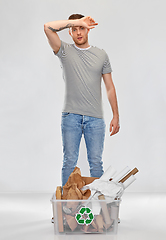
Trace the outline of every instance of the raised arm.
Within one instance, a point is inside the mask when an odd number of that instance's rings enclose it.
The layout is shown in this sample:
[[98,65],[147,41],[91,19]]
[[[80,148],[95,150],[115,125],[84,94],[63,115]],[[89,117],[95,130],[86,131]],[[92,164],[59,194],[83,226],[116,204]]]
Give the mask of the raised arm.
[[98,25],[98,23],[95,23],[94,19],[89,16],[74,20],[62,20],[49,22],[45,24],[44,25],[44,30],[47,37],[50,45],[55,52],[56,53],[58,52],[61,45],[61,41],[57,33],[57,32],[62,30],[68,28],[79,26],[81,26],[85,27],[89,29],[91,29],[95,27],[95,25]]
[[61,41],[57,33],[57,32],[67,28],[69,28],[77,25],[78,20],[61,20],[59,21],[55,21],[44,24],[44,30],[46,35],[48,39],[48,41],[51,47],[56,54],[58,52],[61,45]]
[[115,86],[114,86],[111,73],[107,73],[109,74],[103,74],[103,79],[106,87],[108,99],[112,109],[113,114],[113,118],[110,124],[110,130],[111,136],[115,134],[119,131],[120,127],[119,122],[119,115],[117,99],[116,94]]

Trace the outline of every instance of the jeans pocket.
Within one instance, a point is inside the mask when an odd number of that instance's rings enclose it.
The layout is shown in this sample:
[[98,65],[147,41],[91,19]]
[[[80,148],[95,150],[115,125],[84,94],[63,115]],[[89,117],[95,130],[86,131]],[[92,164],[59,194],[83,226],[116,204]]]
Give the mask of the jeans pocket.
[[69,115],[71,113],[67,112],[62,112],[62,117],[65,117]]

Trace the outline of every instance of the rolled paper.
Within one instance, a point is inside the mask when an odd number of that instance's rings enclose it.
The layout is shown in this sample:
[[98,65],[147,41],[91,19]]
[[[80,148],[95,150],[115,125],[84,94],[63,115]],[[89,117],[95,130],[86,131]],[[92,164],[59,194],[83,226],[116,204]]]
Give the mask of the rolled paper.
[[109,179],[113,177],[115,175],[116,171],[112,166],[109,166],[109,167],[100,178],[100,179],[105,181],[109,181]]
[[118,183],[120,179],[122,179],[125,175],[131,171],[131,170],[128,166],[124,168],[121,172],[116,175],[115,176],[113,179],[114,182]]
[[136,174],[139,170],[136,168],[135,168],[124,177],[118,182],[120,182],[124,183],[129,177]]
[[136,180],[135,176],[133,175],[131,175],[123,184],[123,185],[125,189]]

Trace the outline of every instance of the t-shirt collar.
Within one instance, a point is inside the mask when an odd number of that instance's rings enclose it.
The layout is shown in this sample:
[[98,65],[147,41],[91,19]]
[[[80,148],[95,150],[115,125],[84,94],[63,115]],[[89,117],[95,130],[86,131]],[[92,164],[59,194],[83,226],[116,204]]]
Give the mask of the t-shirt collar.
[[91,46],[90,46],[87,48],[80,48],[75,45],[75,42],[74,44],[75,48],[79,49],[80,50],[87,50],[91,48]]

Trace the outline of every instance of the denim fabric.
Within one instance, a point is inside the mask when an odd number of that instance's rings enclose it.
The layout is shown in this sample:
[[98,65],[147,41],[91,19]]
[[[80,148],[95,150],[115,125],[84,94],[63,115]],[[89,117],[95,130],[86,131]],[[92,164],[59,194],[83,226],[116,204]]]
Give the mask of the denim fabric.
[[90,168],[90,175],[93,177],[101,177],[103,173],[103,167],[102,156],[104,143],[105,133],[105,124],[104,119],[100,118],[95,118],[93,117],[70,113],[64,112],[62,114],[61,130],[62,130],[63,154],[62,180],[62,186],[64,186],[68,179],[71,173],[74,169],[77,164],[78,157],[79,153],[79,148],[82,135],[84,135],[87,151],[87,155]]

